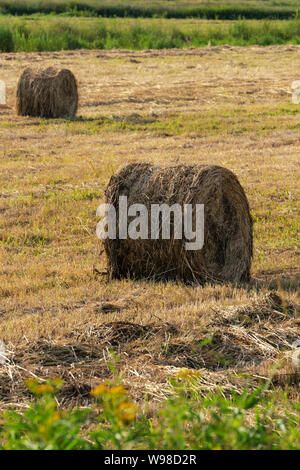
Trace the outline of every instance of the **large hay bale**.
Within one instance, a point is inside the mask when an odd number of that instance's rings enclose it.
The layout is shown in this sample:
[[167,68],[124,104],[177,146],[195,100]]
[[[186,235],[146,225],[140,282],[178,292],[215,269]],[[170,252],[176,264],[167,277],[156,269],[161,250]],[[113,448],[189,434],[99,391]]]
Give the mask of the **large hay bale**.
[[[137,163],[128,165],[111,178],[106,189],[106,203],[114,204],[119,221],[119,196],[128,196],[128,206],[136,203],[145,204],[150,218],[150,204],[166,204],[170,206],[175,203],[180,204],[181,208],[187,203],[192,204],[194,217],[196,204],[204,204],[204,244],[202,250],[186,250],[185,239],[174,239],[174,229],[171,217],[171,239],[161,239],[161,231],[159,239],[119,239],[119,232],[117,227],[117,238],[103,240],[108,261],[110,278],[130,277],[138,279],[143,278],[161,280],[179,279],[185,282],[236,282],[249,280],[253,246],[252,220],[246,195],[236,176],[229,170],[219,166],[184,165],[168,167],[160,167],[145,163]],[[134,218],[127,217],[129,222]]]
[[17,115],[49,118],[73,118],[76,113],[78,105],[78,93],[76,80],[72,72],[66,69],[59,70],[50,67],[42,71],[35,71],[30,68],[24,70],[19,80],[17,88]]

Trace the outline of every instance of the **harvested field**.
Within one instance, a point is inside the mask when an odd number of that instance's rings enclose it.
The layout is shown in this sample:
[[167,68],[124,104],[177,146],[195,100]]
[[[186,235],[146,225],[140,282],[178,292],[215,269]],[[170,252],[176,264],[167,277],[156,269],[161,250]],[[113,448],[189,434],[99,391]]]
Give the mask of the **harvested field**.
[[2,405],[14,403],[25,404],[29,393],[24,384],[24,379],[30,377],[61,376],[66,384],[61,391],[61,399],[66,403],[85,403],[90,400],[89,391],[102,380],[108,378],[111,374],[107,364],[110,358],[110,351],[115,350],[121,359],[118,365],[119,372],[137,400],[143,400],[145,392],[159,401],[168,391],[167,379],[183,368],[200,370],[200,389],[204,394],[208,389],[208,380],[212,389],[224,384],[224,391],[240,390],[246,385],[254,387],[263,377],[266,381],[276,362],[279,368],[272,380],[284,387],[288,385],[298,387],[299,383],[299,371],[291,364],[292,343],[298,338],[300,322],[295,305],[291,303],[283,304],[282,299],[275,293],[261,296],[250,303],[225,309],[211,310],[204,319],[199,316],[192,329],[181,333],[175,322],[164,322],[158,318],[153,322],[145,324],[121,320],[116,320],[100,324],[96,322],[89,322],[88,326],[83,323],[60,339],[39,339],[27,345],[17,346],[11,345],[7,357],[7,363],[0,368],[0,394]]
[[[7,363],[0,365],[0,409],[27,405],[30,395],[24,384],[24,377],[62,376],[65,382],[60,398],[62,404],[87,404],[91,387],[112,375],[109,366],[112,348],[119,356],[117,366],[134,400],[142,401],[146,391],[153,406],[168,394],[168,380],[182,368],[197,369],[201,371],[201,393],[223,387],[224,393],[247,386],[254,387],[273,373],[272,386],[287,391],[292,400],[299,400],[299,368],[292,364],[293,343],[299,336],[299,255],[297,230],[299,226],[299,154],[300,107],[291,103],[291,82],[300,78],[300,46],[280,46],[263,48],[212,47],[203,49],[148,51],[84,51],[72,52],[0,54],[0,78],[6,81],[8,108],[0,108],[0,339],[6,344]],[[101,242],[96,237],[96,209],[104,199],[104,189],[111,175],[126,164],[145,161],[155,164],[204,164],[224,166],[235,173],[246,192],[254,224],[254,252],[251,283],[242,285],[188,286],[176,282],[158,283],[125,280],[108,282],[105,273],[107,265]],[[14,109],[17,80],[25,64],[31,66],[70,68],[77,74],[80,98],[77,118],[72,120],[17,117]]]

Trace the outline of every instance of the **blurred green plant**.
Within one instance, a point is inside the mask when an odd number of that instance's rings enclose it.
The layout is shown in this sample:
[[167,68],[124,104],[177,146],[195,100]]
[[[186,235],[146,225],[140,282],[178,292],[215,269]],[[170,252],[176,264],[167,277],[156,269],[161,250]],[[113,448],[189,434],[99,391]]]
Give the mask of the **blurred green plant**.
[[10,27],[2,24],[2,26],[0,23],[0,52],[12,52],[14,49],[14,40],[12,31]]
[[91,391],[93,403],[85,409],[75,408],[60,409],[58,398],[63,382],[59,379],[51,379],[41,382],[31,378],[26,384],[34,397],[33,401],[23,413],[11,410],[0,415],[0,449],[11,450],[39,449],[44,450],[99,449],[180,449],[184,450],[207,449],[296,449],[300,447],[299,417],[300,405],[291,403],[285,398],[285,414],[277,413],[277,401],[276,393],[266,393],[267,386],[262,386],[251,392],[245,390],[239,395],[235,393],[226,398],[221,390],[217,393],[210,393],[203,398],[199,393],[199,384],[200,372],[183,368],[176,378],[170,381],[170,396],[151,419],[130,399],[126,390],[117,377],[114,381],[102,383]]

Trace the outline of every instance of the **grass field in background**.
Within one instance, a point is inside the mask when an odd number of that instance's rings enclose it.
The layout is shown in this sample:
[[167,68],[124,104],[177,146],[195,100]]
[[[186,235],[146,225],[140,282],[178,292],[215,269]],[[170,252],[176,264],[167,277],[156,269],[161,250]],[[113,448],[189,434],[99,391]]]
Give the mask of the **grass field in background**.
[[59,18],[51,16],[28,17],[20,18],[0,16],[0,51],[4,52],[23,51],[47,51],[85,49],[111,49],[115,48],[136,49],[151,49],[197,47],[228,44],[244,46],[248,45],[295,44],[300,44],[300,23],[298,19],[283,21],[258,21],[254,20],[224,21],[157,19],[145,19],[79,18]]
[[268,18],[287,19],[296,15],[299,8],[299,3],[295,0],[264,0],[263,2],[258,0],[223,0],[219,1],[215,0],[210,1],[204,0],[154,0],[150,2],[143,0],[102,0],[99,6],[99,1],[93,0],[6,0],[0,0],[0,11],[6,14],[23,15],[38,13],[55,14],[63,14],[75,16],[107,16],[130,17],[150,17],[161,16],[171,18],[189,18],[194,17],[212,19],[218,18],[227,20],[237,19],[241,17],[252,19],[264,19]]

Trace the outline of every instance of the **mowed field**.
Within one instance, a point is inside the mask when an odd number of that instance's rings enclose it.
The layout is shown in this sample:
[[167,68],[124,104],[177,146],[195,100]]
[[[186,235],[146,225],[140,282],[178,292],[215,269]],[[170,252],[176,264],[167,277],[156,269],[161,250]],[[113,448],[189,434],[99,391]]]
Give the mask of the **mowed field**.
[[[90,51],[38,53],[10,53],[0,55],[0,78],[7,83],[7,102],[10,108],[0,108],[0,339],[5,342],[9,363],[0,366],[0,409],[27,405],[30,395],[23,381],[27,377],[63,377],[64,383],[60,396],[61,404],[87,404],[91,388],[113,375],[109,366],[114,349],[119,359],[117,369],[134,400],[142,402],[146,393],[151,406],[155,407],[168,393],[168,380],[183,368],[200,370],[199,392],[204,394],[221,386],[224,393],[253,387],[273,374],[272,387],[287,392],[290,400],[299,400],[299,369],[291,361],[292,345],[299,336],[299,254],[297,250],[299,223],[300,106],[291,104],[290,82],[300,78],[300,46],[238,47],[221,46],[202,49],[127,51]],[[245,285],[189,286],[173,283],[136,282],[129,280],[107,282],[105,274],[106,262],[101,243],[96,236],[96,209],[104,200],[104,189],[111,175],[126,163],[147,161],[159,164],[207,163],[225,166],[237,175],[247,194],[254,222],[254,254],[251,283]],[[49,120],[17,117],[14,107],[17,80],[23,68],[28,65],[35,67],[57,66],[71,69],[79,81],[80,105],[76,120]]]

